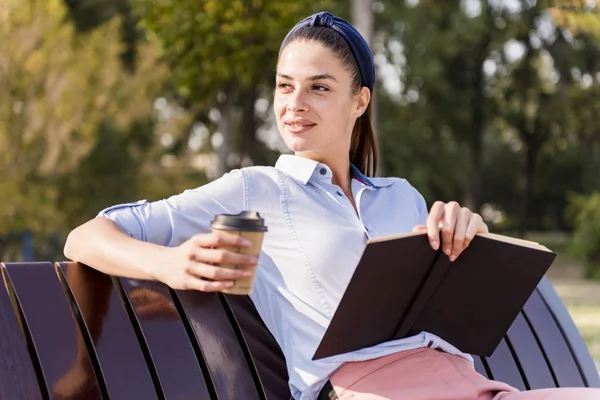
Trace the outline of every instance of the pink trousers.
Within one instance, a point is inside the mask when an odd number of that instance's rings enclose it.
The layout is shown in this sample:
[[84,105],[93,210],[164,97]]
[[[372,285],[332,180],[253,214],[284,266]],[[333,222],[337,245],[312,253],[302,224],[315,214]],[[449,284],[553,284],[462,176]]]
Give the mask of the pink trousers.
[[521,392],[505,383],[489,380],[475,371],[471,364],[461,357],[428,348],[423,348],[401,352],[369,361],[348,363],[343,366],[330,377],[330,381],[340,400],[503,400],[600,400],[600,389],[576,388],[543,389]]

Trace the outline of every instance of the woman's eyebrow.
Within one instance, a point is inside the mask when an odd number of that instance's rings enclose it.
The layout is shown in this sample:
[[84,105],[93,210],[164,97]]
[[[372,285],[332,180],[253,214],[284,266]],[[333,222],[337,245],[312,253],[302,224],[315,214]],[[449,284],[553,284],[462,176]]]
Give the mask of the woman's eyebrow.
[[[337,81],[334,76],[333,76],[329,74],[320,74],[309,77],[308,80],[313,81],[330,79],[337,82]],[[285,74],[280,73],[277,73],[277,76],[283,79],[293,80],[294,79],[290,76]]]

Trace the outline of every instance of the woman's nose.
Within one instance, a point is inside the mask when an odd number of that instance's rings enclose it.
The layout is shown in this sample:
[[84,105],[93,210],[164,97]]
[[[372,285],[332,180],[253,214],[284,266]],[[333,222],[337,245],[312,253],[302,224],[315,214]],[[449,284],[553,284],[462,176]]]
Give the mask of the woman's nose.
[[287,109],[292,112],[308,111],[308,105],[305,100],[304,96],[299,90],[289,95],[287,106]]

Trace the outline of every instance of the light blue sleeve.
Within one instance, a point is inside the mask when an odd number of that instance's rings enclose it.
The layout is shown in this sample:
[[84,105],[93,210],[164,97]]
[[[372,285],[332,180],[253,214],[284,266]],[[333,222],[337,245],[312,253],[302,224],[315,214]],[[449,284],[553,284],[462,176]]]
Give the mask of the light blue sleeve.
[[196,189],[187,190],[182,193],[163,200],[148,202],[144,200],[132,203],[116,205],[105,209],[99,213],[97,217],[105,217],[114,221],[130,236],[139,240],[167,246],[177,246],[196,234],[210,232],[210,223],[217,213],[236,214],[244,210],[246,205],[244,179],[242,171],[234,170],[220,178]]
[[415,188],[411,186],[413,190],[415,198],[417,204],[418,220],[418,224],[421,225],[426,225],[427,223],[428,214],[428,210],[426,202],[424,198],[419,191]]

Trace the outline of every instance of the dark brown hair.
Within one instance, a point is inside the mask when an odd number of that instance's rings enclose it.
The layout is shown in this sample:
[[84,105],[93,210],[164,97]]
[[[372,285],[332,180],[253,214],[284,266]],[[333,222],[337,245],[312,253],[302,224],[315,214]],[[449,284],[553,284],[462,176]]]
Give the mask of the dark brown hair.
[[[317,42],[330,49],[340,60],[343,66],[351,73],[353,82],[351,91],[355,94],[359,92],[362,87],[362,79],[357,61],[350,47],[342,36],[333,29],[328,27],[316,26],[307,26],[299,29],[290,37],[285,45],[286,46],[295,41],[304,40]],[[374,176],[376,172],[378,157],[378,150],[372,126],[372,97],[365,112],[357,119],[353,128],[349,157],[351,163],[359,169],[365,176]]]

